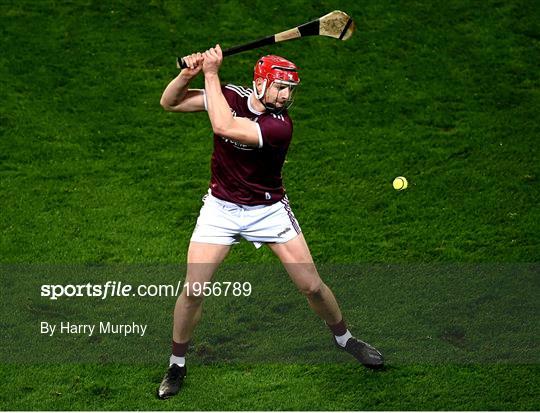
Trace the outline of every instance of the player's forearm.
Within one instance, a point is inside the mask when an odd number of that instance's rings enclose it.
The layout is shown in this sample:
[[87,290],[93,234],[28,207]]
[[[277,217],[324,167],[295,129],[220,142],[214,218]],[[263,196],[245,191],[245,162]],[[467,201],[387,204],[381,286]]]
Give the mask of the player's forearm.
[[187,94],[189,83],[191,79],[179,74],[176,78],[171,81],[166,88],[163,93],[160,102],[161,106],[166,109],[174,107],[178,105],[183,101]]
[[229,106],[222,92],[219,78],[217,74],[205,74],[205,87],[207,103],[207,110],[214,133],[219,134],[223,134],[231,124],[233,120],[233,116]]

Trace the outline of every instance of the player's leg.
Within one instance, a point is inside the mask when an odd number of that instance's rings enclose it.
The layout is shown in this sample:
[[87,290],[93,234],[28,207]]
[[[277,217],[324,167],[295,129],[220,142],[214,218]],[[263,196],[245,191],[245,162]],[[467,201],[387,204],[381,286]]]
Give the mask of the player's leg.
[[[205,282],[210,282],[220,263],[224,260],[230,249],[230,245],[209,244],[191,241],[189,246],[188,255],[187,271],[185,283],[189,283],[190,289],[184,288],[177,300],[174,311],[172,353],[169,368],[158,390],[158,398],[165,399],[178,393],[186,373],[185,360],[185,355],[194,330],[201,318],[203,301],[202,288]],[[198,287],[194,287],[195,283],[199,283]]]
[[[211,281],[213,274],[229,252],[231,245],[238,242],[238,234],[240,225],[237,221],[238,215],[231,209],[234,204],[227,206],[223,205],[221,201],[209,193],[203,197],[203,205],[200,211],[195,228],[192,235],[187,258],[187,273],[184,288],[175,305],[173,329],[173,356],[183,358],[194,329],[201,317],[203,298],[202,294],[204,283]],[[175,363],[180,365],[183,361],[171,357],[171,364]]]
[[335,297],[330,288],[324,283],[319,275],[310,253],[309,249],[302,233],[285,243],[271,243],[267,244],[280,260],[298,289],[305,295],[311,308],[329,325],[334,325],[338,323],[342,320],[342,315]]
[[187,270],[185,283],[189,283],[192,288],[184,288],[181,294],[177,299],[174,311],[173,334],[173,341],[177,343],[187,343],[191,338],[195,327],[201,318],[203,298],[201,293],[202,288],[193,288],[194,284],[201,286],[210,281],[218,267],[227,255],[231,247],[230,245],[209,244],[196,242],[191,241],[188,251]]
[[377,369],[383,367],[384,361],[381,353],[370,345],[353,337],[347,328],[335,297],[330,288],[324,283],[319,275],[302,232],[298,236],[284,243],[271,243],[267,244],[283,264],[292,280],[300,291],[306,296],[310,306],[326,323],[334,335],[334,341],[338,346],[351,354],[367,367]]

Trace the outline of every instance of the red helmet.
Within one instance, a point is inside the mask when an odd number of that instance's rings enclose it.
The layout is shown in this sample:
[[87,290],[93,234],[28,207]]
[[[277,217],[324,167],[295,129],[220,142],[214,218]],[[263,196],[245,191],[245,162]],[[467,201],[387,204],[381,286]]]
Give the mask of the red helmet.
[[[255,65],[254,70],[253,90],[256,98],[260,100],[267,109],[275,113],[281,113],[284,109],[288,109],[292,104],[296,87],[300,81],[298,74],[298,70],[295,64],[284,58],[274,55],[267,55],[259,59]],[[277,95],[274,102],[267,102],[263,97],[267,88],[271,87],[273,83],[279,83],[283,87],[288,88],[289,92],[287,100],[281,103],[281,108],[277,104]],[[263,79],[262,90],[258,93],[256,82],[259,78]]]
[[296,65],[290,61],[281,57],[274,55],[267,55],[259,59],[255,65],[254,70],[254,80],[261,78],[266,79],[268,84],[275,80],[280,80],[297,84],[300,82]]

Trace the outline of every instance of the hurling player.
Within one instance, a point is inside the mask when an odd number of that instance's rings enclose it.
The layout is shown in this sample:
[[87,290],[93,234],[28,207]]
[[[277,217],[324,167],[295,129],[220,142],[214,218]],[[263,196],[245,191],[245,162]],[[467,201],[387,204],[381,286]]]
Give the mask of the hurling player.
[[[281,57],[271,55],[262,57],[255,63],[253,89],[232,85],[221,85],[218,73],[223,58],[220,45],[203,52],[184,57],[187,66],[164,90],[160,103],[165,110],[176,112],[190,112],[207,111],[214,134],[213,138],[214,146],[211,163],[211,178],[208,193],[205,197],[188,249],[186,282],[191,284],[209,282],[217,268],[227,255],[232,245],[244,238],[256,246],[267,245],[283,264],[293,282],[306,297],[311,308],[328,326],[338,347],[350,353],[366,367],[376,369],[383,367],[383,355],[372,346],[353,337],[347,328],[337,302],[330,288],[321,280],[299,225],[292,211],[282,183],[282,169],[293,132],[293,124],[287,110],[292,103],[295,90],[300,81],[296,65]],[[186,352],[194,330],[201,317],[203,296],[184,289],[177,301],[174,312],[172,352],[168,370],[158,390],[158,397],[165,399],[178,393],[186,373]],[[189,82],[202,71],[204,75],[205,90],[189,89]]]

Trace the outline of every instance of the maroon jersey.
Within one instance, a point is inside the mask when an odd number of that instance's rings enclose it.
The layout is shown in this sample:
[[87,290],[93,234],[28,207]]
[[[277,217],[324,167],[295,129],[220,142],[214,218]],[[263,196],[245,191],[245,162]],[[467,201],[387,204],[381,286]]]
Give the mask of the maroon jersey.
[[279,115],[268,112],[259,112],[252,108],[248,100],[253,90],[247,88],[231,85],[222,86],[222,91],[235,117],[245,117],[257,122],[260,129],[259,141],[263,145],[249,146],[214,134],[214,148],[211,164],[212,175],[210,185],[212,195],[221,199],[238,204],[249,205],[272,204],[281,200],[285,193],[282,183],[282,169],[292,136],[293,124],[286,111]]

